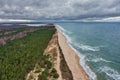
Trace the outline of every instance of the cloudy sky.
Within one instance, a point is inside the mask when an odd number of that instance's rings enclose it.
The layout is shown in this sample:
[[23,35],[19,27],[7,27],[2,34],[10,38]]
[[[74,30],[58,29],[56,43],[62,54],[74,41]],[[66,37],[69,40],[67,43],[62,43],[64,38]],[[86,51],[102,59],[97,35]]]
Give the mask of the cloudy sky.
[[120,20],[120,0],[0,0],[0,19],[25,19],[25,20],[29,19],[34,20],[104,20]]

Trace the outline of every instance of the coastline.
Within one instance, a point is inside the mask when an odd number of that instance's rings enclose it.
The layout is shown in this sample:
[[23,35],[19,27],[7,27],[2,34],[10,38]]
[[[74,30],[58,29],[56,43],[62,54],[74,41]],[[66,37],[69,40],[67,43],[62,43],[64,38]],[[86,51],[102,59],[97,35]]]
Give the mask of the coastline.
[[73,80],[89,80],[89,78],[87,74],[84,70],[83,68],[79,63],[80,58],[78,56],[74,50],[69,46],[65,37],[59,29],[60,28],[56,27],[58,34],[58,42],[62,51],[68,66],[71,71],[71,72],[73,76]]

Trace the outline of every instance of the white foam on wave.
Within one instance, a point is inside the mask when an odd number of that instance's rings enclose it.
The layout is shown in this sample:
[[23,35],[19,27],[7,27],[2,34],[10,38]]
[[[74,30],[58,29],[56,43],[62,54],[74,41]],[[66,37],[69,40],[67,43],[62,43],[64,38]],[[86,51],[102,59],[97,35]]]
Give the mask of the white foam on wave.
[[84,45],[82,44],[78,47],[84,50],[97,51],[101,50],[98,48],[100,47],[93,47],[88,45]]
[[60,26],[61,25],[55,25],[58,26],[61,31],[65,33],[72,34],[72,32],[68,31]]
[[67,34],[72,33],[68,31],[61,27],[62,26],[57,25],[55,26],[59,28],[59,29],[66,38],[68,41],[68,42],[72,42],[72,39],[65,33],[69,33]]
[[76,42],[76,44],[74,43],[75,46],[85,51],[100,51],[100,46],[93,46],[81,44],[77,44]]
[[115,80],[120,80],[120,74],[115,70],[107,66],[103,66],[105,67],[102,67],[98,70],[101,72],[103,72],[108,76]]
[[[80,44],[74,43],[75,46],[85,51],[99,51],[100,49],[100,47],[99,46],[95,47],[97,46],[93,47],[89,45]],[[73,42],[73,38],[72,40],[66,33],[71,34],[73,32],[70,32],[61,27],[62,26],[57,25],[61,31],[62,31],[64,35],[67,39],[68,40],[70,40],[67,42],[72,43]]]
[[90,80],[97,80],[96,74],[92,71],[88,65],[86,64],[85,55],[83,55],[74,48],[73,49],[72,45],[69,44],[69,45],[77,54],[80,58],[80,62],[79,60],[81,66],[83,67],[83,68],[90,78]]
[[[82,54],[78,51],[70,44],[72,41],[72,40],[66,33],[65,35],[65,30],[66,29],[62,30],[64,36],[67,38],[67,42],[69,46],[73,49],[80,58],[80,64],[83,68],[90,78],[90,80],[97,80],[96,74],[92,71],[88,65],[86,64],[85,55]],[[57,25],[60,30],[62,29],[61,26]]]
[[93,59],[89,59],[86,61],[97,62],[112,62],[107,60],[106,60],[102,58],[91,58]]

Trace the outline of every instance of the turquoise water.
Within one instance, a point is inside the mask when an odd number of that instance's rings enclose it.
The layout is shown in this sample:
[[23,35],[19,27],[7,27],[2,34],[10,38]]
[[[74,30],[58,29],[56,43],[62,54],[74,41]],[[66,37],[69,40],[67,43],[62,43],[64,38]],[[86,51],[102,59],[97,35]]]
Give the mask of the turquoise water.
[[91,78],[91,80],[120,80],[120,23],[114,23],[92,22],[82,22],[80,23],[56,23],[60,26],[59,27],[66,37],[68,41],[68,42],[71,46],[77,53],[81,58],[80,63],[84,68],[84,69]]

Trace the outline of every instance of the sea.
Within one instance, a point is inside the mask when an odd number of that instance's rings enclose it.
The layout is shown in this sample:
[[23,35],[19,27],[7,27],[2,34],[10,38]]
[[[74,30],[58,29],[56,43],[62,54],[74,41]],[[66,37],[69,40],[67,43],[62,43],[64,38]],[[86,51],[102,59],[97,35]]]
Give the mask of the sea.
[[[69,22],[67,23],[56,23],[56,24],[62,32],[67,39],[67,43],[71,46],[72,49],[76,51],[76,53],[80,58],[80,64],[83,68],[85,71],[89,76],[91,80],[120,80],[120,23],[118,22]],[[71,60],[72,62],[72,59]]]

